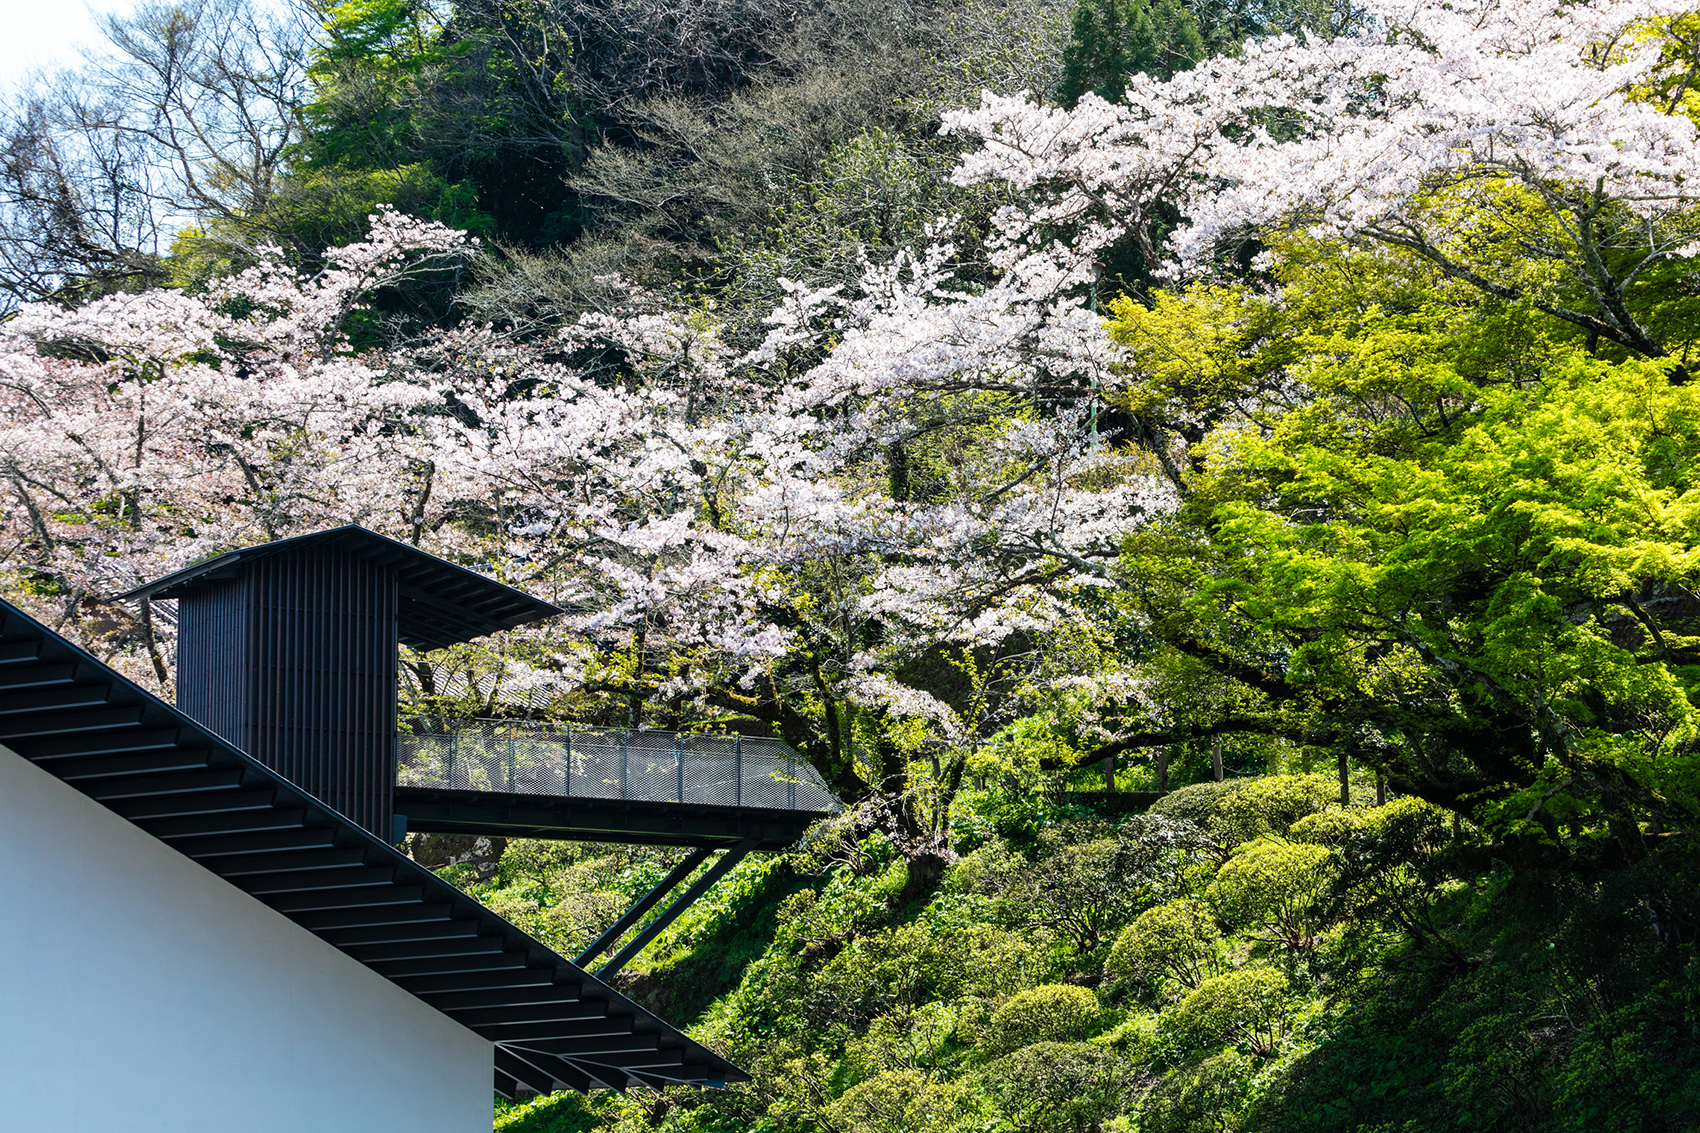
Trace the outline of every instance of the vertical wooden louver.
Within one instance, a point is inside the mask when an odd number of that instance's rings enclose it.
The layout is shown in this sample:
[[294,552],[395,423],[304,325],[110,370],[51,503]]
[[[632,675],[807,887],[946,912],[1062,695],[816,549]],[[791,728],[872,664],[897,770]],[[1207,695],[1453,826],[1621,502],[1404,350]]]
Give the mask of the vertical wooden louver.
[[121,595],[125,600],[178,600],[178,708],[371,833],[391,841],[396,754],[397,646],[433,650],[556,614],[561,610],[486,577],[352,524],[228,553],[198,563]]
[[390,839],[396,752],[396,678],[398,579],[395,569],[344,551],[317,548],[256,559],[234,578],[217,581],[182,595],[179,610],[179,708],[378,837]]

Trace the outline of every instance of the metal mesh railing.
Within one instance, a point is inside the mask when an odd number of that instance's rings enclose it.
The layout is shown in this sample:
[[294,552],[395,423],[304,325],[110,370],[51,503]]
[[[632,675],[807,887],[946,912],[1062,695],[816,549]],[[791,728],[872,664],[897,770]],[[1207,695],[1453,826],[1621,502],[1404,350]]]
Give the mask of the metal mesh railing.
[[665,731],[581,729],[514,721],[464,720],[402,728],[397,785],[479,791],[628,800],[662,801],[822,812],[838,811],[840,805],[814,769],[781,741],[765,738],[689,734]]

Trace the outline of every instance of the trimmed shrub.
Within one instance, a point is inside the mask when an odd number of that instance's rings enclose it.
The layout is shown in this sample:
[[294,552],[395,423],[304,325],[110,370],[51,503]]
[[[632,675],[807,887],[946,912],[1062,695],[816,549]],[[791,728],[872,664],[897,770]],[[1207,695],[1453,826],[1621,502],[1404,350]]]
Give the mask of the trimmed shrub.
[[1222,802],[1242,789],[1252,779],[1230,779],[1220,782],[1202,782],[1177,789],[1153,803],[1146,813],[1193,822],[1201,828],[1208,828],[1210,819]]
[[1297,841],[1332,847],[1342,845],[1364,827],[1367,815],[1373,812],[1353,810],[1332,806],[1300,818],[1290,826],[1289,836]]
[[990,1093],[1015,1129],[1037,1133],[1094,1133],[1123,1111],[1132,1082],[1129,1064],[1118,1053],[1090,1043],[1038,1042],[1011,1053],[989,1067],[985,1076]]
[[1225,923],[1298,952],[1311,948],[1320,916],[1317,904],[1328,875],[1325,865],[1333,854],[1326,847],[1269,839],[1245,846],[1217,871],[1204,896]]
[[1328,775],[1276,775],[1247,780],[1243,788],[1225,797],[1214,809],[1207,822],[1209,830],[1230,847],[1269,834],[1286,835],[1297,820],[1337,805],[1338,783]]
[[981,1127],[984,1103],[972,1090],[954,1083],[935,1080],[914,1068],[888,1071],[852,1087],[827,1107],[827,1116],[835,1127],[860,1133],[955,1133]]
[[1192,989],[1218,969],[1217,943],[1221,935],[1208,908],[1198,901],[1182,898],[1145,911],[1117,937],[1105,966],[1105,976],[1114,983],[1141,981],[1173,980]]
[[496,1115],[493,1126],[494,1133],[588,1133],[601,1127],[601,1120],[591,1107],[585,1096],[574,1091],[565,1091],[534,1098]]
[[1233,971],[1208,978],[1184,998],[1163,1024],[1180,1038],[1202,1045],[1227,1042],[1243,1044],[1259,1055],[1268,1056],[1285,1033],[1289,982],[1283,973],[1266,967]]
[[1450,812],[1417,797],[1401,797],[1380,806],[1366,809],[1360,814],[1360,829],[1376,839],[1394,838],[1400,841],[1426,845],[1432,850],[1437,850],[1449,840]]
[[1076,985],[1050,984],[1027,989],[1016,994],[995,1011],[978,1037],[978,1046],[990,1053],[1008,1052],[1039,1042],[1075,1042],[1089,1037],[1098,1026],[1102,1013],[1096,994]]

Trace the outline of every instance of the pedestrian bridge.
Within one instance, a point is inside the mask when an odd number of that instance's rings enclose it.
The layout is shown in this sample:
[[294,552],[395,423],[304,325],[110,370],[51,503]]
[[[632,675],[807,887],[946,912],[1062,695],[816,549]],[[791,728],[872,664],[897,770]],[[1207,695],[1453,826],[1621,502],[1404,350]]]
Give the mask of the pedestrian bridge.
[[794,843],[809,825],[841,808],[817,771],[785,744],[775,739],[648,730],[576,728],[509,720],[415,720],[400,735],[395,808],[413,831],[718,847],[755,840],[754,848],[777,849]]

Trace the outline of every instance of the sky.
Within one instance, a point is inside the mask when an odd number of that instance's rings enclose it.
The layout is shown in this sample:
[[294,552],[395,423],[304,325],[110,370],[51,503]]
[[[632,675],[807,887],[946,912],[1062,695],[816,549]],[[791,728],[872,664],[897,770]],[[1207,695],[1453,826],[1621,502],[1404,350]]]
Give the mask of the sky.
[[99,37],[90,12],[129,11],[132,0],[5,0],[0,0],[0,88],[13,88],[34,68],[73,64],[79,59],[77,47],[99,43]]

